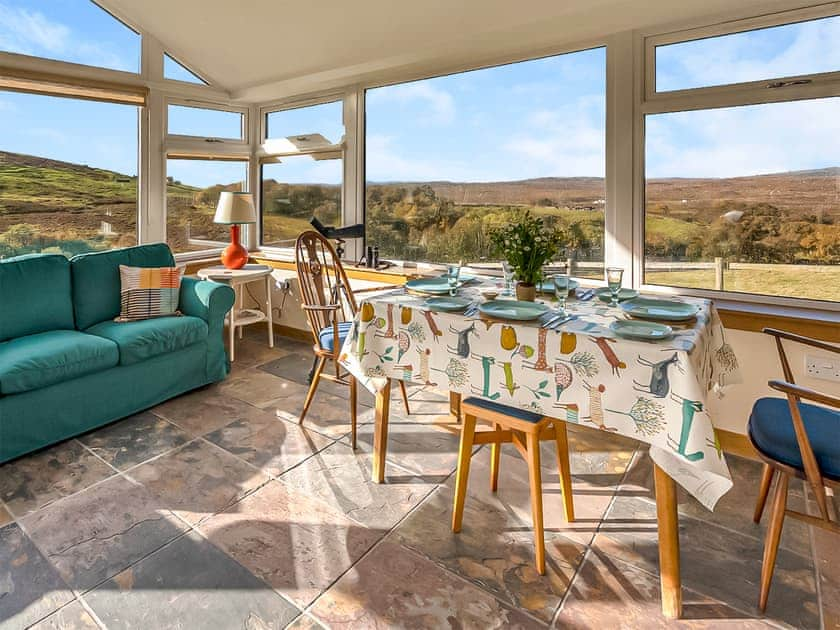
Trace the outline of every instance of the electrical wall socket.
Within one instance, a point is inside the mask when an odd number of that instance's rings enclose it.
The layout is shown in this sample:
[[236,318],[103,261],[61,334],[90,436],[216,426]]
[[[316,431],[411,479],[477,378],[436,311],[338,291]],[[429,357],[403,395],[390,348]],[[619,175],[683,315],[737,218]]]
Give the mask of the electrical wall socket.
[[806,355],[805,360],[805,371],[808,376],[817,379],[840,382],[840,357],[827,357],[812,355]]

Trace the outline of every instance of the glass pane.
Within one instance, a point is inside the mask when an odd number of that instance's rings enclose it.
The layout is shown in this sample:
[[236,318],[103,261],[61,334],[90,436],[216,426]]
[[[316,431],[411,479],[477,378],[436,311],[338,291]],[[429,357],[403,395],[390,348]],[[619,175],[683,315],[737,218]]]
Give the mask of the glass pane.
[[54,252],[70,256],[80,253],[136,244],[137,209],[138,107],[17,93],[0,92],[0,240],[0,258],[36,252]]
[[167,79],[199,84],[206,84],[206,82],[168,55],[164,53],[164,78]]
[[338,144],[344,135],[343,114],[343,108],[341,100],[328,103],[268,113],[266,119],[266,138],[283,138],[292,136],[320,134],[327,139],[329,144]]
[[367,245],[379,245],[382,258],[439,261],[464,259],[473,262],[493,259],[487,233],[525,208],[569,230],[568,254],[579,261],[574,274],[602,278],[605,189],[605,49],[600,48],[367,91],[366,184]]
[[309,221],[314,216],[327,226],[341,225],[341,198],[343,175],[342,160],[338,158],[316,160],[314,155],[282,157],[282,163],[266,164],[262,166],[262,245],[290,247],[301,232],[311,228]]
[[646,202],[645,283],[840,301],[840,147],[833,140],[840,132],[840,98],[824,99],[652,115],[646,119]]
[[167,164],[167,243],[174,252],[200,251],[224,246],[230,242],[229,226],[212,223],[220,192],[225,191],[237,192],[246,190],[248,163],[242,162],[168,159]]
[[202,137],[234,139],[239,140],[243,139],[243,126],[244,118],[243,113],[220,110],[177,105],[168,105],[168,134]]
[[0,5],[0,50],[27,55],[135,73],[139,71],[140,57],[140,36],[121,22],[89,0],[4,0]]
[[840,17],[832,17],[802,22],[655,47],[657,92],[723,85],[816,73],[840,71]]

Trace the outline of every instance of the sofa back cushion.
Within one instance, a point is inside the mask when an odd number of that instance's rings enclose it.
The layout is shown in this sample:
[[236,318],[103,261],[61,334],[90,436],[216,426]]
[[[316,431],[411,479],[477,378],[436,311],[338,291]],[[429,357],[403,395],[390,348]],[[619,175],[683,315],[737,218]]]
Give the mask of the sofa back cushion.
[[33,254],[0,261],[0,341],[53,330],[72,330],[75,326],[72,300],[70,263],[64,256],[53,254]]
[[106,320],[112,320],[119,316],[121,307],[120,292],[121,287],[119,265],[135,267],[171,267],[175,265],[174,258],[168,245],[161,243],[108,251],[78,255],[71,259],[70,263],[72,275],[73,299],[76,327],[80,330],[84,330],[93,325]]

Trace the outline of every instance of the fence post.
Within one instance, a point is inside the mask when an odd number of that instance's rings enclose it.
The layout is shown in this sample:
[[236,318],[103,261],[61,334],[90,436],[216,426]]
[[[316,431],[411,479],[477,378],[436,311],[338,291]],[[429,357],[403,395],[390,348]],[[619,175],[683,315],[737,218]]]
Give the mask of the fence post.
[[566,260],[566,275],[571,277],[573,274],[573,263],[574,259],[572,257],[568,257]]
[[723,257],[715,257],[714,261],[715,263],[715,289],[720,291],[724,290],[724,272],[725,266]]

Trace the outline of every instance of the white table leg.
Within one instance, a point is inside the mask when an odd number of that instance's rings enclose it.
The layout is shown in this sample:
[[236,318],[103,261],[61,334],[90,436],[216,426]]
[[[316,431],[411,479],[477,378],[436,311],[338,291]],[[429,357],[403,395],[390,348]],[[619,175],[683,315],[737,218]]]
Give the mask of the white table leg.
[[266,295],[267,313],[268,335],[269,347],[274,348],[273,321],[272,296],[273,285],[271,273],[266,276]]
[[235,330],[236,328],[235,323],[236,301],[237,303],[236,294],[236,285],[231,284],[235,295],[234,304],[229,315],[229,348],[230,360],[232,363],[235,359]]
[[[244,305],[244,295],[245,297],[244,285],[240,286],[239,301],[239,305],[240,311],[244,310],[245,306]],[[239,332],[239,339],[243,339],[244,333],[244,327],[240,325]]]

